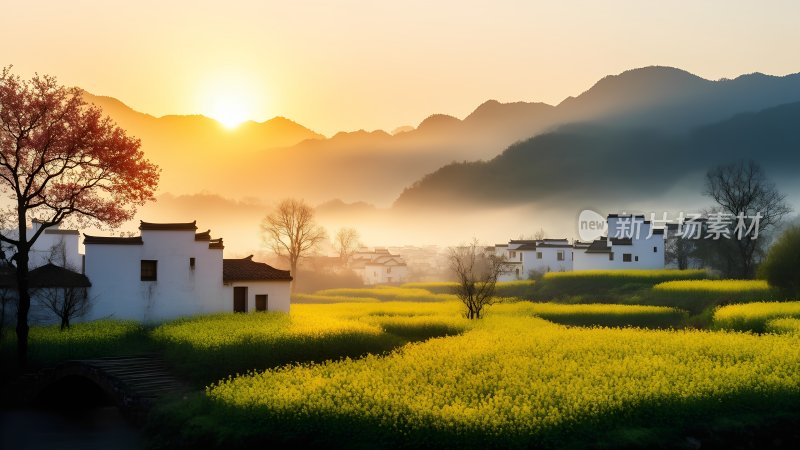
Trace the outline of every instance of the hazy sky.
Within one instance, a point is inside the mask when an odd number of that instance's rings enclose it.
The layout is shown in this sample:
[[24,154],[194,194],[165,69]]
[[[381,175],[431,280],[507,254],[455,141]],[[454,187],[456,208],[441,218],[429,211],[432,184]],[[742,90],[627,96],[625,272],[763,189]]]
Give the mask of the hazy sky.
[[416,125],[430,113],[439,112],[463,117],[485,100],[558,102],[581,92],[603,76],[646,65],[674,65],[712,80],[757,71],[778,75],[800,71],[798,55],[800,2],[688,1],[440,1],[208,1],[21,1],[3,0],[0,34],[0,65],[14,64],[16,72],[26,76],[36,72],[56,75],[63,83],[82,87],[93,93],[114,96],[138,110],[155,115],[195,113],[262,120],[281,114],[327,135],[340,130],[392,128],[402,125]]

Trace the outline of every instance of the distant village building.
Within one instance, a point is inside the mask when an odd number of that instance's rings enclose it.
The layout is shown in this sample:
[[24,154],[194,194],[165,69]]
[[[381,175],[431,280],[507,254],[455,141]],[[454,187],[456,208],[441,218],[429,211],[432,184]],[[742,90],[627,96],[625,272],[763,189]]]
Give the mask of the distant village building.
[[[83,256],[78,252],[80,235],[77,229],[62,229],[58,227],[51,227],[44,230],[31,248],[29,254],[29,268],[33,269],[49,263],[68,268],[78,272],[82,271]],[[42,223],[34,218],[31,228],[26,231],[26,237],[29,238],[39,231]],[[2,248],[2,259],[10,259],[14,250],[9,244],[3,243]],[[18,239],[18,230],[2,230],[3,235],[12,239]]]
[[361,277],[364,285],[391,284],[400,284],[406,282],[409,274],[407,265],[405,261],[401,256],[390,253],[388,249],[382,248],[377,248],[371,251],[362,249],[354,253],[350,260],[349,265],[352,270]]
[[[291,276],[289,272],[252,260],[252,256],[239,259],[224,259],[222,238],[212,239],[210,231],[197,233],[196,223],[158,223],[140,222],[140,235],[128,237],[84,236],[85,256],[79,253],[77,230],[45,230],[34,248],[36,257],[31,257],[31,280],[43,286],[58,284],[57,278],[68,284],[86,286],[91,305],[81,321],[107,318],[157,322],[185,316],[218,312],[280,311],[289,313]],[[52,246],[63,247],[67,268],[48,257]],[[34,319],[46,316],[37,309],[34,291],[31,314]],[[38,222],[33,223],[33,232],[38,229]]]
[[652,224],[641,215],[629,215],[609,214],[607,218],[608,226],[608,236],[604,236],[591,242],[576,241],[572,243],[565,239],[512,240],[507,244],[499,244],[486,250],[499,257],[505,257],[508,262],[507,270],[500,277],[501,281],[527,279],[534,273],[541,273],[553,271],[635,269],[665,269],[665,249],[664,228],[651,228]]

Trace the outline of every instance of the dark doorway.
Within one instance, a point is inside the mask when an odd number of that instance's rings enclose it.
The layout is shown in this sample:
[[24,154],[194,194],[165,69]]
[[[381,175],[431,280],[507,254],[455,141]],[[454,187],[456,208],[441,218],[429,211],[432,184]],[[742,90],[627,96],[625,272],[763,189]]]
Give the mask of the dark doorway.
[[233,306],[234,312],[247,312],[247,287],[234,287],[233,294]]
[[268,295],[264,294],[265,295],[256,295],[255,297],[255,301],[256,311],[267,311],[268,309]]

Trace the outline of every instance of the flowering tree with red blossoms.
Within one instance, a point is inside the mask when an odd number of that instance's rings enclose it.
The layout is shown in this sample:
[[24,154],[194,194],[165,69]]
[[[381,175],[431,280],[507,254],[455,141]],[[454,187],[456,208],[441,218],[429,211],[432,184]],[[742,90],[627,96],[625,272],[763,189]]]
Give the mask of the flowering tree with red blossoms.
[[[133,218],[137,207],[152,199],[159,180],[159,168],[145,159],[138,139],[130,137],[97,107],[84,102],[81,89],[61,87],[53,77],[36,75],[31,80],[22,80],[5,67],[0,75],[0,194],[4,207],[0,213],[0,219],[18,233],[0,234],[0,241],[12,248],[19,302],[16,330],[19,363],[23,368],[27,361],[30,299],[28,274],[29,252],[34,243],[46,229],[56,226],[67,219],[86,225],[107,225],[113,227]],[[37,231],[28,236],[27,225],[34,219],[42,223]]]

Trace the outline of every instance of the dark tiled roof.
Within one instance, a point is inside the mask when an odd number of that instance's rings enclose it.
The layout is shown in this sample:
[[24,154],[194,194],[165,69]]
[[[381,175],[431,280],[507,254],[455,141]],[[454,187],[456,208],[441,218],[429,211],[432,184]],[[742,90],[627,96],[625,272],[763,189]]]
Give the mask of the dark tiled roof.
[[120,245],[143,245],[143,242],[141,236],[129,237],[115,237],[93,236],[84,234],[84,245],[97,244]]
[[195,234],[195,241],[210,241],[211,239],[210,233],[210,229],[205,232]]
[[642,219],[642,221],[639,221],[640,223],[649,224],[652,222],[649,220],[644,220],[645,216],[641,214],[635,214],[637,215],[629,214],[619,214],[613,213],[615,214],[609,214],[608,213],[607,218],[623,218]]
[[221,238],[217,238],[219,239],[214,239],[209,241],[209,249],[224,249],[223,239]]
[[70,235],[78,235],[80,234],[78,230],[66,229],[46,229],[43,234],[49,234]]
[[632,245],[632,239],[630,238],[610,238],[612,245],[628,246]]
[[509,240],[510,244],[536,244],[537,241],[535,240]]
[[565,241],[564,243],[550,243],[546,242],[538,244],[537,245],[538,247],[549,248],[568,248],[572,247],[569,243]]
[[586,249],[590,247],[591,243],[592,242],[589,242],[575,241],[573,245],[574,248],[577,249]]
[[586,253],[610,253],[611,249],[607,245],[607,241],[604,239],[599,239],[592,242],[586,250]]
[[534,243],[532,244],[525,244],[521,245],[515,249],[514,249],[510,251],[521,250],[536,250],[537,246],[538,245]]
[[292,279],[289,271],[276,269],[268,264],[252,261],[252,255],[245,258],[239,259],[223,259],[223,282],[240,281],[270,281],[274,280],[281,281],[291,281]]
[[196,221],[188,223],[152,223],[148,222],[140,221],[140,230],[149,230],[172,231],[197,230]]
[[29,272],[30,282],[30,287],[90,287],[91,284],[88,278],[84,275],[56,265],[49,263],[45,265],[34,269]]

